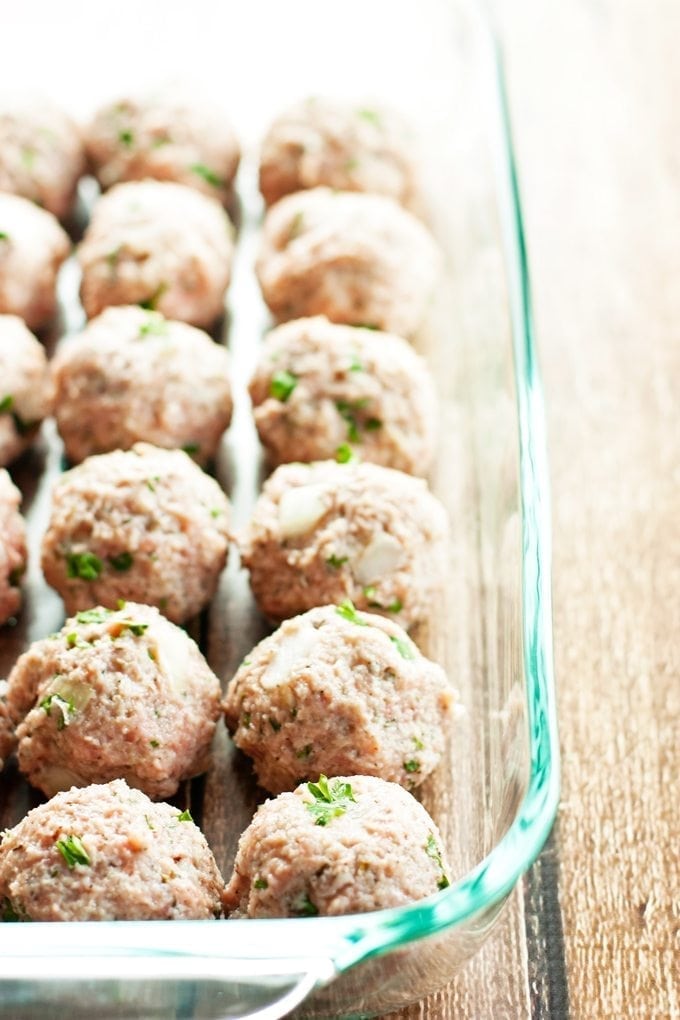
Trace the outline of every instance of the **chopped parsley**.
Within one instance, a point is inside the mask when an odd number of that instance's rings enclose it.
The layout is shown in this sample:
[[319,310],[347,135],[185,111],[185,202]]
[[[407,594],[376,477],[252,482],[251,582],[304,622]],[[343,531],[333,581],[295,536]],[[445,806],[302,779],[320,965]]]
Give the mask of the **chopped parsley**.
[[10,573],[8,579],[9,585],[12,587],[19,587],[21,579],[25,573],[27,564],[23,563],[13,569]]
[[312,754],[313,750],[313,744],[307,744],[301,749],[296,752],[296,758],[301,760],[308,758]]
[[147,816],[145,813],[144,817],[147,825],[150,830],[155,831],[155,827],[151,819],[148,814]]
[[346,813],[351,803],[356,803],[351,784],[344,782],[339,779],[329,781],[325,775],[321,774],[317,783],[307,782],[307,788],[314,798],[314,801],[305,805],[307,809],[314,818],[316,825],[325,826],[334,818],[339,817]]
[[30,170],[33,168],[36,156],[36,151],[31,147],[23,147],[21,154],[21,160],[26,169]]
[[13,403],[13,395],[6,395],[0,402],[0,413],[6,413],[12,410]]
[[336,402],[336,407],[341,416],[344,420],[347,426],[347,435],[350,442],[360,442],[359,429],[355,412],[356,408],[355,405],[343,400],[340,400]]
[[389,640],[394,644],[402,658],[409,660],[414,660],[416,656],[414,647],[408,639],[392,635]]
[[124,551],[114,556],[108,558],[108,561],[113,568],[119,572],[125,572],[129,570],[133,564],[134,560],[132,554],[128,551]]
[[88,551],[78,553],[71,552],[66,555],[67,566],[67,574],[68,578],[79,578],[83,580],[90,581],[96,580],[102,571],[103,567],[101,559],[93,553]]
[[438,846],[433,834],[429,833],[424,849],[429,857],[438,865],[441,871],[441,876],[438,882],[438,888],[441,890],[446,888],[450,885],[450,881],[445,873],[443,863],[441,850]]
[[67,646],[71,648],[76,646],[78,642],[78,636],[77,632],[72,632],[67,634],[66,638]]
[[250,712],[244,712],[241,717],[240,721],[240,725],[244,728],[250,728],[252,716]]
[[160,480],[160,476],[156,475],[146,480],[146,485],[149,490],[154,493],[156,492],[156,488],[157,484]]
[[374,331],[380,331],[380,326],[376,324],[372,323],[354,323],[354,328],[360,328],[369,330]]
[[348,556],[342,556],[340,557],[334,554],[333,554],[326,559],[326,564],[333,569],[338,569],[344,565],[348,560]]
[[156,739],[150,739],[149,744],[152,748],[156,749],[160,746],[160,742]]
[[348,463],[355,459],[352,449],[348,443],[342,443],[336,450],[336,462],[342,464]]
[[381,122],[379,114],[373,109],[364,108],[357,111],[358,115],[363,119],[371,123],[377,127],[381,127]]
[[388,612],[395,613],[399,613],[403,608],[403,603],[399,598],[395,598],[386,608]]
[[344,165],[344,169],[346,173],[351,173],[359,167],[360,162],[357,158],[353,157],[347,160]]
[[139,339],[152,335],[168,335],[168,323],[161,313],[150,311],[145,322],[141,326],[139,332]]
[[410,774],[420,771],[420,762],[416,759],[411,759],[403,762],[403,766],[405,771]]
[[40,701],[39,707],[45,711],[46,715],[51,716],[52,708],[58,709],[60,713],[56,720],[56,724],[57,730],[63,730],[65,726],[69,725],[76,713],[76,707],[72,698],[62,696],[58,693],[53,693]]
[[381,603],[377,601],[377,588],[373,585],[363,587],[363,596],[367,599],[369,607],[374,608],[382,608]]
[[274,718],[270,717],[268,721],[271,727],[274,732],[279,732],[281,729],[281,723]]
[[136,622],[132,620],[123,620],[121,623],[121,632],[126,629],[130,630],[133,635],[138,637],[143,635],[148,628],[149,624]]
[[349,368],[349,371],[353,372],[364,371],[364,365],[356,354],[354,354]]
[[219,508],[214,508],[210,509],[210,516],[213,518],[217,518],[222,515],[223,511]]
[[268,888],[268,883],[266,879],[257,877],[252,884],[254,888],[259,890],[263,890]]
[[168,284],[165,282],[161,282],[154,292],[146,299],[137,303],[144,309],[153,311],[156,310],[158,303],[168,288]]
[[270,395],[281,402],[286,402],[296,388],[298,380],[294,374],[286,370],[282,370],[276,372],[273,376],[270,385]]
[[191,443],[184,444],[181,448],[184,452],[190,455],[197,454],[200,450],[200,444],[193,442],[189,442]]
[[425,746],[422,740],[416,736],[413,736],[412,739],[416,750],[424,750]]
[[0,903],[0,919],[4,922],[19,922],[23,920],[28,920],[28,918],[22,915],[14,906],[9,898],[4,898]]
[[207,166],[201,163],[196,163],[189,167],[190,171],[198,176],[211,186],[218,188],[224,186],[224,180],[213,170]]
[[5,231],[0,231],[0,241],[9,241],[10,238],[8,233],[4,232]]
[[95,608],[79,612],[76,616],[77,622],[83,624],[95,624],[105,622],[114,612],[104,608]]
[[178,814],[177,819],[180,822],[193,822],[193,818],[188,808]]
[[317,916],[319,912],[317,908],[306,893],[292,906],[292,911],[294,916],[305,917]]
[[351,600],[345,599],[340,605],[336,607],[335,612],[349,622],[362,626],[368,626],[368,622],[359,615]]
[[288,232],[288,241],[291,241],[298,237],[302,230],[304,222],[304,215],[302,211],[298,211],[292,219]]
[[373,431],[377,430],[381,428],[383,424],[381,420],[373,417],[368,418],[364,424],[364,428],[368,431]]
[[121,246],[109,252],[105,257],[107,263],[113,275],[115,273],[120,255],[121,251]]
[[91,866],[91,860],[86,850],[80,837],[71,833],[65,839],[57,840],[55,845],[65,861],[71,871],[77,864],[84,866]]
[[128,129],[121,129],[118,133],[118,140],[124,145],[129,148],[134,144],[134,135],[132,131]]

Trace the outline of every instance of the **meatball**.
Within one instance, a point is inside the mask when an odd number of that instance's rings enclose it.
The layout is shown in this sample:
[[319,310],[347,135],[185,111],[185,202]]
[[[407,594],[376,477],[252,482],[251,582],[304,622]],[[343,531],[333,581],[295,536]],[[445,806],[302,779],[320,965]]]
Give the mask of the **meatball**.
[[10,463],[27,448],[35,437],[40,422],[52,411],[52,390],[46,354],[42,346],[27,328],[21,319],[13,315],[0,315],[0,467]]
[[[27,558],[26,529],[19,508],[21,501],[21,494],[5,469],[0,469],[0,626],[19,611],[21,604],[21,595],[20,582],[26,568]],[[0,749],[0,758],[4,756]]]
[[229,501],[215,480],[200,470],[183,451],[166,451],[141,442],[129,450],[93,456],[61,476],[54,487],[52,512],[42,546],[42,565],[46,580],[63,598],[68,614],[85,609],[96,603],[115,609],[119,598],[157,606],[171,620],[180,624],[200,611],[213,596],[227,554]]
[[401,337],[354,327],[335,324],[322,317],[297,320],[275,328],[266,339],[250,388],[256,425],[271,462],[278,464],[290,461],[308,461],[332,458],[343,444],[354,446],[363,459],[415,474],[427,474],[435,451],[436,415],[436,392],[424,360]]
[[36,642],[19,658],[8,678],[7,708],[16,726],[18,765],[30,782],[49,796],[71,786],[122,778],[155,799],[174,795],[181,781],[205,770],[219,710],[220,686],[194,642],[185,632],[164,618],[154,607],[129,603],[114,611],[99,607],[86,610],[69,619],[59,633]]
[[233,181],[239,164],[239,147],[235,136],[223,113],[216,107],[184,97],[161,95],[149,95],[135,98],[127,97],[107,104],[99,109],[86,132],[86,147],[91,167],[104,190],[121,181],[143,180],[147,178],[176,182],[195,188],[225,204],[231,198]]
[[59,219],[64,219],[70,212],[74,203],[78,181],[85,169],[83,148],[79,130],[70,118],[43,97],[17,100],[5,95],[0,100],[0,191],[12,193],[33,201]]
[[81,335],[64,343],[51,364],[56,391],[56,415],[58,428],[70,460],[77,463],[91,454],[129,448],[140,439],[162,447],[183,448],[202,464],[213,457],[232,413],[228,352],[204,333],[186,323],[167,321],[160,313],[133,306],[108,308],[88,325]]
[[292,106],[275,120],[263,142],[260,161],[260,188],[268,206],[289,193],[321,186],[344,190],[384,194],[407,206],[413,201],[417,175],[412,157],[413,145],[408,131],[397,114],[391,110],[364,106],[326,98],[313,97]]
[[220,894],[222,890],[221,876],[207,842],[187,811],[182,812],[168,804],[153,804],[141,791],[130,789],[122,779],[105,784],[70,790],[31,810],[14,828],[4,832],[0,846],[0,903],[4,920],[35,921],[75,921],[207,919],[221,915]]
[[323,774],[334,776],[352,773],[374,775],[414,789],[434,770],[445,746],[444,732],[455,696],[441,667],[425,658],[397,624],[375,614],[359,614],[347,605],[316,608],[287,622],[250,652],[229,685],[223,704],[226,719],[237,746],[253,759],[259,783],[273,794],[293,788],[298,782]]
[[0,680],[0,771],[3,767],[5,761],[13,749],[15,743],[13,722],[9,710],[6,699],[8,685],[5,680]]
[[416,218],[391,199],[382,196],[333,191],[327,188],[317,188],[283,198],[267,212],[256,270],[266,303],[278,321],[313,315],[326,315],[331,321],[372,327],[411,337],[421,324],[438,276],[439,253],[430,234]]
[[144,181],[118,184],[97,202],[78,255],[83,274],[80,295],[89,319],[110,305],[137,304],[160,311],[169,318],[182,320],[198,326],[208,326],[223,312],[225,294],[229,282],[233,249],[231,223],[217,202],[184,185],[168,182]]
[[407,627],[429,616],[431,598],[447,534],[446,511],[421,480],[378,465],[351,462],[344,464],[325,461],[308,465],[296,463],[280,466],[266,482],[248,526],[241,537],[241,558],[250,573],[251,586],[262,612],[276,622],[317,606],[351,600],[358,607],[389,615]]
[[0,193],[0,313],[14,314],[22,318],[30,329],[37,329],[46,324],[54,315],[56,308],[56,281],[59,268],[69,253],[70,243],[67,235],[52,214],[40,208],[28,200],[15,195]]
[[399,906],[427,897],[450,884],[442,840],[437,827],[424,808],[403,787],[369,775],[329,780],[323,774],[317,783],[307,783],[262,805],[239,842],[233,874],[224,892],[224,910],[233,917],[281,917],[349,914]]

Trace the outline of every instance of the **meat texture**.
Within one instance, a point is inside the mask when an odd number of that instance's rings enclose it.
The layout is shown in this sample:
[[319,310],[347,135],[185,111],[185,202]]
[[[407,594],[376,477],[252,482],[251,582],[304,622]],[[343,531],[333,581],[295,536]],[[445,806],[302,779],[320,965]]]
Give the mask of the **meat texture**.
[[[26,531],[24,521],[19,511],[21,500],[21,494],[5,469],[0,469],[0,626],[19,611],[22,602],[20,583],[26,568],[27,556]],[[2,741],[0,736],[0,758],[4,757],[1,747]]]
[[59,219],[67,217],[74,203],[78,181],[85,170],[83,146],[79,129],[71,119],[45,97],[21,97],[5,94],[0,99],[0,191],[21,196],[34,202]]
[[337,451],[347,443],[362,459],[415,474],[427,474],[436,448],[436,391],[424,361],[400,336],[332,323],[322,316],[291,321],[272,330],[264,343],[250,387],[257,430],[272,464],[335,458]]
[[388,197],[338,191],[320,187],[284,197],[267,212],[256,269],[265,301],[278,321],[323,314],[334,322],[369,326],[411,338],[423,321],[439,275],[440,255],[431,235],[419,220]]
[[68,614],[83,610],[97,603],[113,609],[120,598],[155,605],[172,621],[181,623],[198,613],[212,597],[227,556],[229,501],[220,487],[181,451],[167,451],[139,442],[132,449],[94,456],[59,477],[54,488],[52,510],[42,547],[42,565],[46,580],[63,597]]
[[69,238],[54,216],[26,199],[15,195],[0,193],[0,313],[16,315],[23,319],[29,329],[34,330],[46,325],[54,315],[56,308],[56,283],[58,270],[70,251]]
[[220,893],[223,885],[217,866],[206,840],[189,815],[168,804],[153,804],[144,794],[120,781],[70,790],[31,810],[15,827],[4,832],[0,846],[0,917],[6,921],[70,921],[206,919],[221,915]]
[[319,607],[288,621],[250,652],[230,683],[223,704],[227,722],[237,746],[253,759],[259,783],[273,794],[292,789],[302,780],[325,775],[366,774],[393,781],[411,789],[420,784],[435,768],[444,749],[446,729],[455,695],[441,667],[424,657],[398,624],[375,614],[358,613],[347,606]]
[[224,892],[224,910],[233,917],[281,917],[349,914],[400,906],[426,897],[450,885],[449,870],[438,828],[423,807],[404,788],[375,777],[357,776],[328,780],[323,775],[317,783],[302,784],[293,793],[284,793],[262,805],[239,842],[234,872]]
[[232,403],[227,350],[201,331],[185,323],[167,320],[159,313],[132,306],[110,307],[90,322],[82,334],[63,343],[51,365],[55,385],[57,423],[69,460],[76,463],[93,454],[132,447],[137,441],[146,441],[160,447],[183,448],[202,464],[213,457],[231,417]]
[[0,315],[0,467],[9,464],[25,450],[35,438],[41,421],[52,412],[53,394],[45,350],[19,317],[12,315]]
[[126,96],[105,105],[98,110],[86,132],[86,147],[91,167],[104,190],[122,181],[152,179],[175,182],[192,187],[225,204],[232,198],[232,186],[239,162],[239,146],[233,131],[222,111],[211,103],[175,93],[161,92],[138,96]]
[[146,181],[117,184],[97,202],[78,255],[83,275],[80,294],[88,318],[92,318],[111,305],[141,304],[166,316],[201,326],[209,326],[224,310],[224,299],[230,276],[233,250],[232,227],[227,215],[217,202],[181,183]]
[[350,600],[359,608],[386,614],[407,628],[430,615],[432,591],[439,581],[441,567],[446,555],[447,519],[445,509],[426,487],[424,481],[378,465],[352,462],[344,464],[325,461],[311,464],[289,464],[279,467],[265,484],[240,542],[242,563],[249,569],[251,586],[262,612],[276,622],[318,606]]
[[263,141],[260,160],[260,187],[266,203],[270,205],[289,193],[321,186],[344,190],[383,194],[407,206],[412,203],[417,187],[418,172],[413,155],[414,141],[405,125],[395,111],[366,104],[361,105],[323,97],[312,97],[294,105],[280,114],[273,123]]
[[154,799],[172,796],[181,781],[205,770],[219,709],[220,685],[194,642],[183,630],[168,621],[153,607],[128,603],[114,612],[99,606],[71,617],[57,634],[36,642],[19,658],[9,676],[6,705],[16,729],[18,765],[30,782],[49,796],[70,787],[122,778]]

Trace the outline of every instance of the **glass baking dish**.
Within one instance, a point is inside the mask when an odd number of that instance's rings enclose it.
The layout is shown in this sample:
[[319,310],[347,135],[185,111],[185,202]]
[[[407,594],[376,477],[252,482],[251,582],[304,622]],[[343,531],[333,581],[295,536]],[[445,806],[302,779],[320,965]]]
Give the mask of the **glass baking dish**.
[[[552,672],[548,482],[541,391],[535,357],[526,255],[502,77],[491,34],[473,1],[348,0],[340,10],[306,0],[255,0],[249,4],[124,2],[110,8],[73,0],[54,5],[32,1],[19,7],[5,26],[5,83],[19,80],[29,38],[45,90],[81,118],[105,97],[173,78],[195,81],[222,101],[241,134],[245,154],[239,177],[238,252],[225,327],[237,388],[234,420],[214,470],[232,499],[236,524],[246,520],[264,474],[245,389],[268,318],[251,271],[262,213],[256,187],[256,143],[270,119],[287,102],[311,93],[374,98],[402,108],[417,127],[423,145],[429,221],[445,255],[445,277],[417,343],[434,370],[440,397],[440,454],[431,485],[449,509],[453,536],[444,584],[428,623],[414,635],[425,651],[444,665],[462,697],[444,762],[420,793],[446,840],[453,873],[450,888],[408,907],[358,916],[283,920],[0,925],[0,1017],[279,1017],[297,1008],[297,1017],[373,1016],[415,1001],[446,983],[486,939],[509,892],[539,852],[552,824],[558,801],[558,753]],[[12,470],[24,493],[32,552],[24,612],[0,637],[0,670],[4,675],[28,643],[61,625],[62,604],[45,586],[37,566],[52,477],[61,469],[61,444],[48,423],[39,446]],[[185,786],[176,802],[192,808],[227,875],[239,836],[261,796],[222,729],[208,776]],[[192,630],[217,674],[225,681],[266,628],[252,605],[246,579],[233,554],[215,602]],[[0,826],[10,826],[40,799],[21,782],[12,762],[0,778]],[[61,278],[63,329],[74,330],[84,321],[76,299],[77,271],[71,262]]]

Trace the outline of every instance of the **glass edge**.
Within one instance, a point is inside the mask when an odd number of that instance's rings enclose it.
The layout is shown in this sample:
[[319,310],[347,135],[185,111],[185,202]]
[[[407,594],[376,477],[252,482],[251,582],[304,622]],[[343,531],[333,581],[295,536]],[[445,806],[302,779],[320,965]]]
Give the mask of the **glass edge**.
[[540,853],[553,825],[559,802],[559,750],[553,665],[552,631],[550,498],[544,404],[536,349],[529,266],[502,51],[493,28],[480,14],[488,53],[494,97],[496,163],[499,206],[503,220],[506,269],[508,280],[519,431],[519,452],[522,519],[522,613],[523,661],[530,743],[530,770],[528,788],[514,821],[502,839],[480,863],[448,889],[418,904],[383,913],[378,922],[353,933],[333,962],[340,973],[364,959],[463,924],[505,898]]

